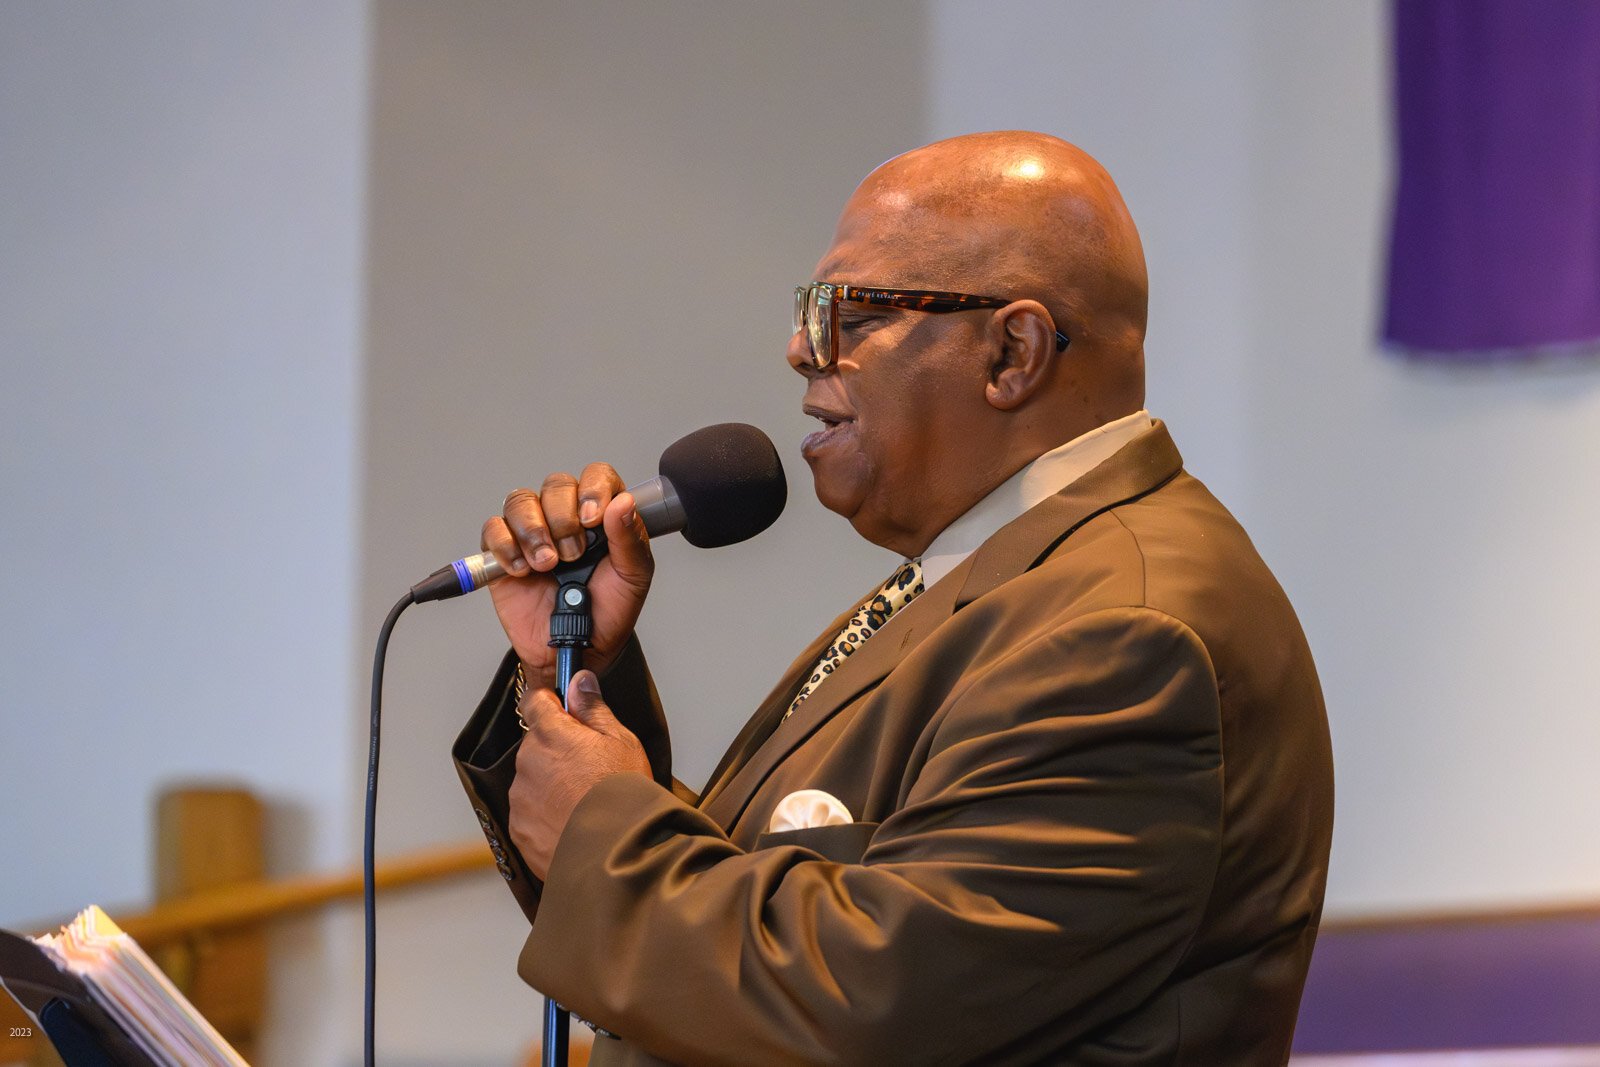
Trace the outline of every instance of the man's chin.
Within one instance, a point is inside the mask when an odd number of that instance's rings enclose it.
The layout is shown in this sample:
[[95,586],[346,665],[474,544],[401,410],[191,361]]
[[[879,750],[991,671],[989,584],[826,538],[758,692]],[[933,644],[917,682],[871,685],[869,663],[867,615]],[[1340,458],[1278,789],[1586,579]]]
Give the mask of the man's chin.
[[812,470],[814,491],[818,500],[825,508],[847,519],[853,519],[860,509],[864,496],[862,488],[857,479],[842,479],[837,476],[837,472],[829,469],[830,465],[808,460]]

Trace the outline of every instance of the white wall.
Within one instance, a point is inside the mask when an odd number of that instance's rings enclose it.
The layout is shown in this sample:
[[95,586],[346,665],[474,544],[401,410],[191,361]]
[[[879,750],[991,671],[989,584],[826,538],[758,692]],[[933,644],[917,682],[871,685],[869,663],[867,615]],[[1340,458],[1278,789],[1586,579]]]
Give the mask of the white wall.
[[1193,5],[1015,0],[976,6],[941,0],[933,16],[933,131],[939,135],[1003,125],[1037,126],[1085,145],[1116,175],[1143,230],[1151,266],[1150,407],[1169,421],[1190,466],[1238,512],[1297,604],[1319,662],[1332,718],[1339,798],[1328,906],[1332,914],[1586,899],[1600,897],[1600,790],[1592,767],[1600,753],[1599,568],[1592,563],[1600,516],[1600,364],[1490,371],[1407,366],[1379,352],[1376,342],[1388,192],[1388,4],[1375,0],[1286,4],[1249,0]]
[[[0,822],[0,924],[31,923],[96,902],[115,907],[148,899],[153,791],[176,778],[234,778],[261,792],[271,805],[272,869],[285,873],[349,862],[346,823],[358,749],[347,711],[353,660],[357,421],[366,90],[364,5],[318,1],[258,6],[15,3],[0,6],[0,492],[0,768],[6,799]],[[303,979],[329,965],[317,937],[286,943]],[[298,1034],[317,1035],[322,1018],[301,1019]]]

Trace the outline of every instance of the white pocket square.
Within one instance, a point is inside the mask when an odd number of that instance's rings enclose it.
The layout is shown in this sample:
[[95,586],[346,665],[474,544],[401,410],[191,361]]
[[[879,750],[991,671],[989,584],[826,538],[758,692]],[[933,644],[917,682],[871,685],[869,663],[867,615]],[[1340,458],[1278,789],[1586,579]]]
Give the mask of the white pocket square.
[[836,798],[824,791],[813,789],[803,789],[794,792],[783,798],[776,807],[769,823],[768,831],[773,833],[849,823],[854,820],[848,809]]

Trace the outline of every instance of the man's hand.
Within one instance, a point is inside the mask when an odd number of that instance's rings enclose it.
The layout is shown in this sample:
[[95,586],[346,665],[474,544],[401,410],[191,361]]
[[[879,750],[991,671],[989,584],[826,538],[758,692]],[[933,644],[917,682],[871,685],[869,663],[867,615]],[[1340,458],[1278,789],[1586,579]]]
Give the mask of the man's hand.
[[509,573],[489,586],[502,627],[522,661],[530,687],[549,687],[555,684],[555,651],[549,647],[549,624],[558,583],[548,573],[561,562],[577,559],[586,548],[586,529],[602,525],[609,541],[608,556],[598,564],[588,584],[592,596],[593,645],[585,659],[595,670],[603,672],[629,642],[653,577],[654,563],[644,526],[616,471],[605,463],[592,463],[577,480],[567,473],[550,474],[538,492],[519,488],[506,496],[502,515],[490,518],[483,526],[482,545]]
[[598,781],[614,773],[637,773],[650,778],[651,766],[637,738],[619,723],[602,699],[596,675],[586,669],[575,675],[568,693],[568,708],[564,710],[553,690],[543,688],[529,691],[518,711],[529,729],[519,748],[516,762],[517,772],[509,793],[511,837],[535,876],[544,879],[558,841],[574,808]]

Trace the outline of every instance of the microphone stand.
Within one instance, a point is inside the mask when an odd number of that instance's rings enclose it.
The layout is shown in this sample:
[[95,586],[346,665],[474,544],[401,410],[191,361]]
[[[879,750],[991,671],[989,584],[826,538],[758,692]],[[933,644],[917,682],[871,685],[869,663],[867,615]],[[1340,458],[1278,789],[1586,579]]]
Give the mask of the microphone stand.
[[[588,531],[588,548],[577,560],[560,564],[550,573],[558,583],[555,606],[550,619],[550,645],[557,653],[556,691],[565,708],[568,689],[573,676],[582,667],[582,650],[591,646],[592,626],[591,599],[587,584],[599,562],[607,555],[607,542],[603,530],[596,528]],[[570,1013],[547,994],[541,1048],[541,1067],[567,1067],[570,1037]]]

